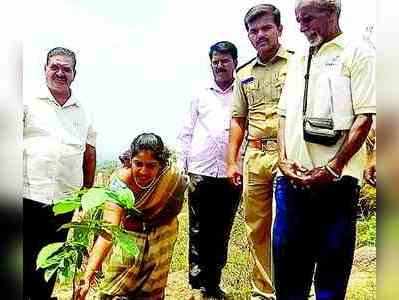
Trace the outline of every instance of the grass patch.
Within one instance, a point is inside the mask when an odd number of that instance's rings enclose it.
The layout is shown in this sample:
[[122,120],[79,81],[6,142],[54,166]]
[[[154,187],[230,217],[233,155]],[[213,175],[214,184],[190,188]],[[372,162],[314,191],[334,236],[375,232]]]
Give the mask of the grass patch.
[[[239,300],[249,299],[251,290],[250,277],[253,264],[251,260],[245,232],[245,227],[242,208],[240,207],[236,215],[229,244],[229,254],[227,264],[223,271],[222,278],[222,286],[228,293],[230,299]],[[372,300],[376,299],[376,271],[374,266],[371,270],[352,273],[350,280],[346,300]],[[175,245],[171,268],[171,272],[188,272],[188,217],[187,200],[179,217],[179,230],[178,239]],[[376,234],[376,217],[374,213],[372,216],[364,217],[358,222],[357,231],[357,248],[365,246],[375,246]],[[185,276],[183,280],[187,280],[187,276]]]
[[375,269],[371,271],[359,272],[352,273],[349,284],[347,295],[346,299],[355,300],[373,300],[377,299],[376,294],[377,287],[376,286],[376,271]]
[[366,218],[364,218],[358,221],[357,226],[357,235],[356,248],[359,248],[365,246],[376,246],[376,215],[373,215]]

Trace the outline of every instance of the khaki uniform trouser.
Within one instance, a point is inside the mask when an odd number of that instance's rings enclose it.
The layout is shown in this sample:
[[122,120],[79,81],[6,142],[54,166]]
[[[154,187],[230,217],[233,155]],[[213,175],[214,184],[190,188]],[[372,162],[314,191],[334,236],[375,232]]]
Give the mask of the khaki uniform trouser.
[[271,278],[272,267],[271,266],[271,238],[272,216],[273,182],[273,176],[276,170],[278,157],[277,150],[269,151],[264,151],[248,147],[244,159],[243,177],[244,181],[243,189],[244,211],[247,235],[249,247],[254,264],[251,281],[254,295],[258,294],[270,299],[274,299],[274,290]]

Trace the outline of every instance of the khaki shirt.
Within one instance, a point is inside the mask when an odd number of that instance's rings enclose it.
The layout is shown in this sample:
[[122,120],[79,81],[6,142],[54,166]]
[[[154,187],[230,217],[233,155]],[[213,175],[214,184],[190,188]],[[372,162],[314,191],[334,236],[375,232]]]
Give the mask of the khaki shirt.
[[81,188],[83,184],[83,156],[87,143],[95,148],[96,135],[89,117],[81,105],[73,95],[68,100],[62,107],[58,104],[46,87],[41,95],[24,104],[23,135],[23,197],[47,204],[51,204],[53,200],[63,196],[68,192]]
[[287,63],[291,53],[281,47],[275,55],[267,64],[261,63],[257,58],[249,62],[238,70],[234,87],[233,98],[232,117],[242,117],[247,118],[249,139],[266,138],[277,138],[278,117],[277,112],[278,104],[287,73]]
[[[335,130],[350,130],[357,115],[364,114],[376,114],[375,66],[376,62],[374,50],[363,41],[355,41],[342,34],[334,39],[322,45],[311,61],[307,106],[306,114],[315,117],[324,117],[333,118]],[[303,138],[303,114],[302,110],[304,89],[304,75],[306,71],[307,56],[297,55],[290,62],[287,79],[279,105],[279,114],[285,117],[285,141],[287,158],[298,162],[309,169],[326,165],[335,155],[343,143],[343,137],[334,146],[326,146],[305,142]],[[365,147],[362,147],[350,160],[344,169],[342,175],[348,175],[362,180],[362,175],[365,164]]]

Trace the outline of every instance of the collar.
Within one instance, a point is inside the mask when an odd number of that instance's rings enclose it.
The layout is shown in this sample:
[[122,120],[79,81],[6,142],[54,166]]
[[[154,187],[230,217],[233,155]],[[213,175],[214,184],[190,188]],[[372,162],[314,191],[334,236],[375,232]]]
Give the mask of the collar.
[[346,44],[347,46],[347,41],[344,34],[342,33],[341,33],[333,39],[323,44],[317,52],[318,53],[322,52],[325,49],[333,45],[335,45],[341,48],[345,48]]
[[47,85],[40,91],[40,94],[38,98],[43,100],[47,100],[55,105],[65,108],[71,106],[80,106],[80,104],[74,95],[74,94],[71,88],[71,94],[69,98],[64,104],[62,107],[60,104],[59,104],[51,93]]
[[266,66],[274,63],[278,60],[282,58],[283,59],[288,60],[290,54],[287,51],[283,46],[280,46],[278,50],[274,56],[266,63],[261,62],[260,58],[257,55],[255,62],[255,64],[258,64],[262,66]]
[[219,94],[226,94],[232,92],[234,84],[234,80],[231,85],[224,90],[221,89],[215,82],[216,81],[212,81],[209,88],[210,90],[214,91]]

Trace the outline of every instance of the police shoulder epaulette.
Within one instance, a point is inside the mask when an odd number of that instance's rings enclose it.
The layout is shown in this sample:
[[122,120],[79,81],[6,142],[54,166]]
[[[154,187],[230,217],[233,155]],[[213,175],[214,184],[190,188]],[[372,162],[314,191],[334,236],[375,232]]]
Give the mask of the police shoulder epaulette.
[[249,64],[253,62],[256,58],[255,56],[254,58],[253,58],[247,62],[237,68],[236,71],[237,72],[248,65]]
[[295,54],[295,51],[287,49],[287,52],[291,54]]

